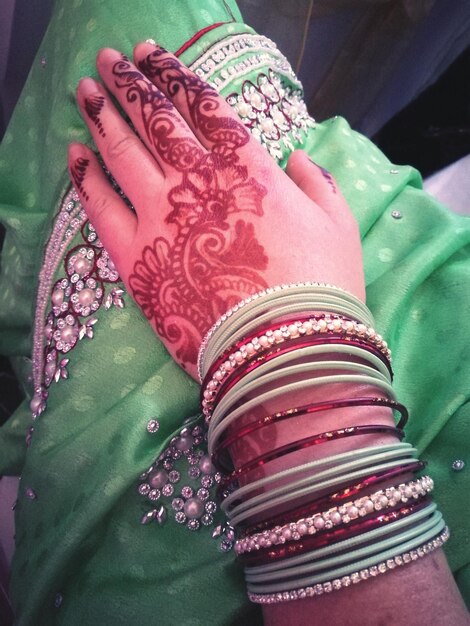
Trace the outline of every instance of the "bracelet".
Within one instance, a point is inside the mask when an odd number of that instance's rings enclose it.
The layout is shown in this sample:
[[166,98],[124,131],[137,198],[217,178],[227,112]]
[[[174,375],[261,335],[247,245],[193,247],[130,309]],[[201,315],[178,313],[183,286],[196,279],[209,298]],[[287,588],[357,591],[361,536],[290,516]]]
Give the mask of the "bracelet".
[[335,355],[339,354],[354,357],[361,361],[365,361],[391,382],[393,374],[388,362],[382,354],[373,347],[363,343],[350,340],[339,339],[326,342],[317,340],[302,343],[300,347],[289,342],[279,347],[275,347],[261,355],[255,355],[253,359],[241,363],[239,367],[233,369],[226,377],[217,384],[209,384],[209,388],[201,387],[201,403],[204,398],[210,402],[212,412],[222,396],[226,393],[244,377],[251,374],[256,370],[259,376],[289,362],[322,355]]
[[444,527],[443,531],[417,546],[415,540],[402,545],[397,555],[396,550],[383,552],[374,558],[375,564],[370,564],[369,558],[354,564],[354,569],[350,566],[329,572],[329,581],[321,578],[324,582],[315,583],[316,579],[312,579],[309,585],[295,588],[289,591],[280,591],[272,593],[256,593],[249,590],[248,595],[250,600],[257,603],[268,604],[300,599],[317,596],[340,589],[387,572],[423,557],[444,545],[450,535],[448,528]]
[[398,430],[403,430],[408,418],[408,413],[405,406],[389,399],[380,397],[362,397],[360,398],[348,398],[329,402],[315,403],[289,409],[265,416],[242,427],[237,430],[217,444],[218,433],[216,428],[213,433],[211,443],[214,450],[212,457],[212,464],[223,472],[227,468],[221,464],[220,456],[227,447],[262,428],[266,426],[281,422],[287,419],[341,408],[363,406],[378,406],[387,407],[399,412],[401,417],[396,426]]
[[[345,565],[395,547],[404,542],[415,539],[422,541],[428,532],[433,536],[444,528],[444,521],[441,513],[436,511],[436,506],[432,504],[400,520],[335,543],[304,555],[310,557],[299,565],[294,565],[293,561],[301,560],[297,557],[264,566],[250,567],[245,568],[245,576],[248,583],[259,584],[279,581],[284,578],[302,575],[311,575],[341,565]],[[396,531],[398,524],[403,524],[398,533]],[[336,547],[335,551],[331,552],[330,547]],[[277,569],[271,569],[274,564]]]
[[221,334],[220,327],[230,320],[230,337],[234,336],[244,324],[246,318],[257,318],[267,310],[271,309],[280,301],[296,296],[304,301],[305,295],[310,296],[312,294],[332,296],[339,298],[345,303],[354,305],[360,312],[359,319],[364,321],[368,326],[373,326],[373,320],[369,310],[359,299],[340,288],[328,284],[309,282],[310,281],[272,287],[252,295],[242,300],[230,309],[217,320],[207,333],[202,342],[198,357],[198,369],[202,380],[205,374],[204,367],[207,355],[207,348],[212,346],[217,334]]
[[238,555],[292,541],[300,540],[302,536],[315,534],[325,529],[329,529],[340,524],[347,524],[353,520],[366,516],[376,511],[396,506],[399,502],[406,503],[411,499],[417,500],[421,497],[431,492],[433,488],[433,481],[428,475],[414,481],[410,481],[379,490],[371,494],[315,514],[283,525],[279,525],[261,532],[252,534],[236,541],[235,550]]
[[348,524],[341,524],[333,529],[320,532],[316,535],[305,535],[295,542],[290,542],[267,548],[261,548],[252,553],[245,553],[239,556],[239,560],[243,565],[262,564],[284,559],[329,545],[337,540],[351,537],[387,524],[398,519],[405,517],[423,508],[429,504],[430,500],[423,496],[416,503],[394,508],[389,511],[373,516],[369,515],[362,519],[356,519]]
[[[223,355],[216,361],[203,382],[201,394],[202,399],[201,403],[203,412],[209,420],[217,389],[228,375],[246,361],[252,359],[255,354],[262,354],[273,347],[288,341],[294,347],[310,342],[310,345],[315,345],[311,343],[311,336],[319,334],[333,335],[330,338],[343,340],[348,337],[360,340],[374,347],[390,361],[390,352],[385,341],[371,329],[348,320],[342,323],[337,319],[330,323],[325,319],[321,319],[318,323],[314,323],[309,320],[295,324],[280,327],[275,330],[269,330],[265,334],[255,337],[240,345],[234,350],[232,360]],[[367,336],[369,330],[375,334],[372,338]],[[317,345],[325,343],[323,336],[321,341],[316,341]],[[338,329],[334,321],[341,325]]]
[[340,554],[348,550],[354,549],[360,546],[372,544],[377,540],[384,541],[384,537],[394,538],[403,531],[408,532],[408,528],[418,523],[420,527],[423,523],[427,525],[426,530],[433,525],[430,520],[442,520],[442,514],[437,511],[437,506],[434,502],[408,516],[366,532],[325,546],[314,551],[298,555],[287,560],[274,562],[263,565],[249,567],[245,568],[245,572],[254,581],[258,580],[260,575],[266,580],[268,576],[272,575],[276,577],[290,571],[295,567],[297,572],[305,565],[309,566],[312,562],[316,562],[325,557]]
[[[297,501],[305,497],[315,498],[317,495],[348,484],[350,480],[357,480],[372,474],[394,468],[398,465],[395,460],[393,461],[372,466],[366,466],[349,473],[343,467],[344,473],[324,472],[322,474],[333,473],[333,477],[330,477],[326,480],[317,480],[308,476],[293,482],[286,486],[282,486],[271,491],[259,494],[248,500],[234,506],[232,510],[225,511],[231,525],[238,526],[250,519],[262,513],[266,515],[273,514],[269,512],[278,509],[282,505]],[[401,459],[401,465],[412,465],[416,459]]]
[[369,434],[382,433],[394,435],[401,441],[404,436],[404,432],[395,427],[378,424],[371,425],[361,425],[345,427],[312,435],[284,445],[263,454],[234,470],[227,476],[222,478],[217,488],[221,491],[251,471],[269,462],[277,459],[294,452],[316,445],[344,438]]
[[415,473],[422,470],[425,466],[425,462],[421,461],[417,461],[411,465],[401,465],[393,468],[393,469],[380,472],[366,478],[358,483],[348,486],[340,490],[321,497],[313,502],[288,512],[270,518],[244,529],[242,538],[257,532],[265,530],[271,526],[276,526],[288,523],[292,517],[305,517],[321,511],[321,509],[330,504],[353,496],[357,496],[370,487],[378,483],[384,482],[406,473]]
[[[220,506],[228,516],[236,510],[241,512],[252,502],[261,503],[267,498],[266,493],[262,490],[269,486],[271,494],[275,496],[290,493],[291,487],[285,487],[285,480],[299,474],[309,473],[309,478],[301,477],[297,486],[302,486],[306,484],[314,485],[326,479],[336,476],[335,472],[344,472],[349,473],[385,461],[395,461],[399,463],[416,462],[412,455],[417,451],[408,443],[400,442],[392,444],[359,448],[292,467],[249,483],[239,488],[234,492],[225,494]],[[252,492],[257,492],[253,497],[239,504],[236,503]],[[281,487],[273,488],[271,484],[281,482]],[[313,479],[311,474],[316,474]]]

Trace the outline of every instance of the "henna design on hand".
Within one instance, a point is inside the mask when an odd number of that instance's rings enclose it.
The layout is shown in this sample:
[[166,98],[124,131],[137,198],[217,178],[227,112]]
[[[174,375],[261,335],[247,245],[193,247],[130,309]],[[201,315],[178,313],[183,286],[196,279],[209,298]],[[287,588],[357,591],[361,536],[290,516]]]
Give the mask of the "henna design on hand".
[[101,111],[104,105],[105,99],[103,96],[90,96],[85,99],[85,109],[88,116],[94,123],[98,129],[99,134],[103,137],[107,136],[106,135],[102,123],[99,117]]
[[176,227],[174,241],[158,236],[151,246],[146,246],[128,281],[134,298],[148,319],[152,321],[159,335],[175,346],[175,353],[182,365],[195,364],[201,339],[214,320],[242,298],[268,286],[259,272],[267,268],[268,258],[256,238],[253,224],[239,217],[241,213],[263,216],[262,201],[267,189],[248,175],[247,167],[239,164],[238,149],[249,141],[249,135],[243,124],[235,119],[217,114],[221,98],[211,87],[189,72],[173,57],[162,58],[163,52],[159,49],[140,65],[145,73],[165,84],[170,95],[184,94],[192,123],[212,148],[207,152],[187,131],[173,105],[165,96],[125,59],[118,61],[113,68],[117,87],[125,89],[127,102],[139,102],[145,132],[160,159],[174,168],[180,180],[169,190],[167,198],[171,209],[165,220]]
[[71,167],[71,175],[75,186],[78,191],[82,194],[83,198],[87,201],[89,200],[89,196],[84,189],[83,184],[86,172],[89,165],[89,159],[79,157],[74,163]]

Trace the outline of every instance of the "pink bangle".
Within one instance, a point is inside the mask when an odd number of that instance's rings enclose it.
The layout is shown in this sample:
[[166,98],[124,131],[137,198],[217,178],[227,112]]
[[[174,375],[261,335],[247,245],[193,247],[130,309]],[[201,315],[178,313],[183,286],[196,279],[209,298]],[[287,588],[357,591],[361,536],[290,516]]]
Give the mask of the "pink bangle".
[[379,483],[384,482],[401,475],[421,471],[427,464],[423,461],[417,461],[413,464],[407,465],[400,465],[390,470],[388,470],[372,475],[356,484],[344,488],[339,491],[329,494],[318,499],[313,502],[291,511],[285,512],[246,528],[243,531],[242,537],[265,530],[271,526],[282,525],[289,522],[293,518],[300,518],[315,514],[323,509],[330,504],[343,501],[344,500],[359,495],[367,489]]
[[379,433],[386,433],[393,434],[401,440],[404,435],[403,431],[395,427],[384,425],[358,425],[325,432],[317,434],[286,444],[259,456],[233,471],[229,475],[222,478],[218,486],[218,495],[220,496],[223,491],[236,480],[238,480],[249,472],[271,461],[282,457],[290,453],[316,445],[343,438],[368,434]]
[[396,427],[401,431],[407,422],[408,416],[408,412],[405,406],[391,399],[378,397],[362,397],[360,398],[350,398],[339,400],[311,404],[293,408],[282,411],[263,417],[244,426],[229,435],[217,445],[212,456],[212,462],[216,468],[224,472],[227,468],[223,463],[220,456],[223,451],[235,442],[264,427],[295,417],[330,410],[348,407],[365,406],[379,406],[388,407],[399,412],[401,416],[399,421]]
[[356,520],[346,526],[339,527],[332,530],[314,535],[306,535],[299,541],[282,544],[278,546],[263,548],[251,553],[245,553],[239,556],[239,560],[245,565],[249,566],[260,565],[287,558],[350,538],[384,525],[406,517],[425,507],[431,500],[425,496],[415,504],[393,509],[389,512]]

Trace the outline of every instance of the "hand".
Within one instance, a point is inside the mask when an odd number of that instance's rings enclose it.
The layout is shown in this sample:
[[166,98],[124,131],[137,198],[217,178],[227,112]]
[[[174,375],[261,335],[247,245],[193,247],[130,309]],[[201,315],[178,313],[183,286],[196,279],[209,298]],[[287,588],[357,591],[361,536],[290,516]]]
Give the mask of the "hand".
[[80,143],[69,146],[69,171],[88,215],[130,293],[174,358],[195,378],[197,353],[203,336],[218,317],[239,300],[270,285],[309,280],[335,284],[364,299],[364,281],[358,228],[346,203],[330,175],[316,165],[301,150],[291,154],[285,174],[247,130],[226,101],[164,49],[145,43],[135,47],[135,64],[115,50],[105,49],[98,54],[97,65],[103,82],[131,120],[134,131],[122,117],[104,86],[89,78],[81,80],[77,92],[79,106],[105,164],[135,208],[134,213],[111,186],[93,151]]

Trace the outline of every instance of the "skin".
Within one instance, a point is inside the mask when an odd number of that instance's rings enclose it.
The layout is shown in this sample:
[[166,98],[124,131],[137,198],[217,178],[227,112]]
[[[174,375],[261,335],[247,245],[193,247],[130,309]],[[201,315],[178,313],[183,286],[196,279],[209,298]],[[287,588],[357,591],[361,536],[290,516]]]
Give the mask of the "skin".
[[[94,153],[86,145],[72,144],[69,150],[69,172],[90,218],[129,291],[174,359],[196,379],[196,359],[200,341],[216,319],[237,301],[270,285],[308,280],[336,284],[364,300],[365,293],[360,240],[357,225],[332,176],[299,151],[292,153],[284,173],[247,131],[225,100],[163,49],[148,43],[136,46],[133,63],[116,50],[106,49],[99,52],[96,65],[105,86],[89,78],[80,81],[76,99],[97,147],[112,174],[135,208],[134,213],[112,189]],[[342,590],[340,594],[265,607],[265,624],[371,624],[411,624],[437,623],[458,626],[468,623],[466,612],[441,550],[428,557],[366,583]],[[252,437],[230,450],[235,467],[272,448],[327,430],[364,423],[394,425],[390,410],[364,407],[322,413],[321,425],[303,417],[267,427],[262,437]],[[263,471],[271,472],[303,462],[362,446],[395,441],[393,434],[371,434],[339,440],[289,455],[263,466]],[[249,419],[325,398],[320,387],[306,399],[300,394],[256,408]],[[355,397],[377,395],[377,391],[363,386],[348,387],[339,385],[329,391],[332,397]],[[135,131],[126,123],[110,98],[111,93],[130,119]]]

